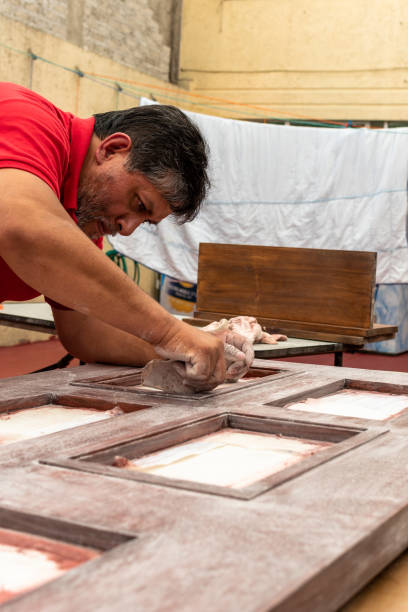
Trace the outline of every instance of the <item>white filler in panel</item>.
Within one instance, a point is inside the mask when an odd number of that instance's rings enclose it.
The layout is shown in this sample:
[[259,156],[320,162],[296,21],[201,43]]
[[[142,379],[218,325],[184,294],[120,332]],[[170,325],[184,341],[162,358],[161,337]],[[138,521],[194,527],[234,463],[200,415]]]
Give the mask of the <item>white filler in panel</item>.
[[331,443],[252,432],[236,429],[226,428],[219,431],[167,449],[149,454],[127,463],[125,467],[166,477],[234,488],[240,488],[273,474],[331,445]]
[[399,415],[403,410],[408,408],[408,395],[398,395],[371,391],[367,391],[351,389],[343,389],[337,393],[318,398],[309,398],[286,406],[287,409],[353,417],[364,419],[383,420]]
[[102,411],[94,409],[78,408],[73,408],[55,405],[46,405],[40,407],[14,411],[9,413],[0,415],[0,444],[6,444],[25,439],[32,438],[47,434],[109,418],[112,416],[112,411]]
[[0,529],[0,604],[60,576],[70,569],[98,556],[99,552],[94,550],[40,537],[4,529]]
[[65,570],[60,568],[53,559],[48,558],[47,554],[41,551],[26,549],[22,549],[15,546],[0,544],[0,565],[3,569],[1,573],[0,582],[0,602],[10,598],[12,594],[17,594],[38,586],[63,574]]

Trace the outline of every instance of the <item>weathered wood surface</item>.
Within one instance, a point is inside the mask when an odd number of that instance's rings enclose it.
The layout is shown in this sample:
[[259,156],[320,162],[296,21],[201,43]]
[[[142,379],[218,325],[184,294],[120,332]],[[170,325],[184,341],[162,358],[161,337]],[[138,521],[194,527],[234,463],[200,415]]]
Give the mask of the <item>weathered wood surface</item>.
[[[323,425],[315,423],[300,422],[261,417],[252,414],[241,408],[240,413],[232,412],[204,419],[200,418],[187,424],[172,427],[150,436],[143,435],[134,441],[69,459],[59,458],[48,460],[47,464],[74,469],[90,471],[94,473],[167,486],[182,488],[192,491],[210,493],[249,500],[288,480],[318,465],[386,433],[387,429],[369,431],[362,429]],[[291,466],[237,490],[226,487],[173,479],[141,472],[122,470],[112,467],[116,455],[124,456],[132,459],[218,431],[224,427],[305,439],[335,443],[331,446],[314,454]]]
[[[50,518],[88,528],[138,536],[44,586],[3,606],[3,610],[58,612],[137,609],[161,610],[274,610],[330,612],[343,604],[404,549],[408,542],[408,494],[406,467],[408,460],[408,413],[385,422],[285,410],[281,405],[297,395],[326,393],[350,385],[408,393],[408,374],[309,365],[274,361],[273,366],[292,372],[292,376],[245,389],[240,392],[195,401],[131,394],[117,386],[110,390],[71,386],[78,378],[124,374],[130,369],[104,366],[87,366],[0,381],[1,408],[28,405],[41,401],[77,405],[94,400],[101,407],[137,405],[140,409],[114,418],[0,448],[0,527],[16,513],[18,527],[30,524],[25,514]],[[264,424],[269,419],[281,419],[299,429],[307,427],[367,430],[368,434],[386,432],[249,500],[239,499],[52,466],[37,462],[94,453],[163,433],[182,425],[233,413],[240,424],[249,416]],[[256,361],[257,367],[271,367],[271,361]]]
[[[210,392],[206,392],[199,394],[195,394],[183,395],[179,393],[171,393],[172,400],[181,400],[185,401],[188,397],[189,401],[192,402],[207,400],[212,400],[221,395],[241,393],[253,386],[253,379],[262,376],[263,380],[256,380],[257,389],[260,384],[266,384],[272,380],[274,381],[294,375],[291,371],[274,367],[272,361],[267,368],[260,369],[258,373],[255,368],[250,368],[243,378],[235,384],[229,384],[221,385]],[[122,374],[114,378],[102,376],[91,378],[77,379],[79,380],[72,384],[80,386],[88,386],[93,388],[110,390],[117,389],[146,396],[160,398],[162,401],[165,396],[170,397],[170,396],[159,389],[144,387],[142,381],[140,372],[133,369],[133,373]]]
[[297,477],[301,474],[358,446],[364,444],[385,433],[383,430],[378,432],[362,433],[357,438],[348,440],[331,448],[312,455],[305,459],[280,471],[239,489],[218,485],[194,482],[151,474],[144,472],[129,471],[124,469],[120,470],[112,466],[112,461],[117,452],[123,453],[122,447],[116,447],[115,453],[110,455],[110,465],[100,464],[90,458],[87,462],[76,459],[53,459],[44,461],[45,464],[83,471],[87,471],[97,474],[138,481],[166,487],[179,488],[194,492],[204,493],[244,500],[250,500],[283,483]]
[[92,526],[71,521],[70,522],[42,515],[38,513],[35,516],[26,512],[14,509],[9,509],[0,507],[0,522],[1,528],[32,534],[83,546],[94,548],[102,551],[111,549],[121,544],[128,542],[136,537],[136,533],[124,533],[116,529],[114,531],[98,528],[93,528]]
[[374,610],[377,612],[404,612],[408,598],[408,551],[406,551],[372,581],[344,607],[341,608],[341,612],[370,612]]
[[373,326],[373,300],[375,284],[376,253],[351,251],[329,250],[200,243],[197,294],[197,311],[243,314],[273,319],[356,328],[369,328]]
[[[288,610],[334,610],[404,548],[407,536],[407,511],[397,501],[397,482],[392,486],[378,475],[392,467],[395,477],[400,480],[406,472],[399,462],[408,460],[406,441],[400,436],[393,439],[394,453],[390,454],[383,438],[377,441],[377,460],[358,449],[353,462],[348,454],[319,468],[319,479],[313,471],[297,479],[297,486],[291,481],[251,502],[221,498],[144,484],[41,466],[33,466],[22,475],[19,470],[10,470],[2,486],[10,508],[28,504],[31,511],[44,513],[45,504],[50,515],[108,529],[121,529],[137,533],[138,539],[113,551],[27,596],[24,601],[12,603],[4,609],[79,610],[163,609],[232,610],[279,609]],[[363,533],[372,533],[383,520],[385,526],[368,541]],[[361,478],[360,495],[355,497],[355,476]],[[356,461],[361,467],[356,474]]]

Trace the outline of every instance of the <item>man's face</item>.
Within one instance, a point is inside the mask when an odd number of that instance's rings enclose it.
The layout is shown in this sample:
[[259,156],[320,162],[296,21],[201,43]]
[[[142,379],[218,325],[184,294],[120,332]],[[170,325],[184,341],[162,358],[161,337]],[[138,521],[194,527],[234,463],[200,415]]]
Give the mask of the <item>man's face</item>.
[[78,190],[78,209],[77,213],[78,223],[87,236],[94,240],[104,235],[119,233],[126,236],[131,234],[141,223],[146,222],[156,224],[172,213],[169,204],[144,175],[127,171],[125,165],[126,161],[123,156],[116,156],[110,162],[91,169],[81,178]]

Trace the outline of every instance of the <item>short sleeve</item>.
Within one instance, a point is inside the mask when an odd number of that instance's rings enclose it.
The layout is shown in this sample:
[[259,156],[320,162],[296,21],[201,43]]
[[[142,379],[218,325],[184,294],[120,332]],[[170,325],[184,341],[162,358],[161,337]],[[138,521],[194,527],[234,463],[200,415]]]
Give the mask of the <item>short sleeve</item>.
[[0,88],[0,132],[2,136],[0,140],[0,168],[12,168],[24,170],[37,176],[47,183],[59,198],[61,185],[69,163],[69,132],[67,125],[70,116],[62,112],[46,100],[21,87],[7,88],[3,84]]

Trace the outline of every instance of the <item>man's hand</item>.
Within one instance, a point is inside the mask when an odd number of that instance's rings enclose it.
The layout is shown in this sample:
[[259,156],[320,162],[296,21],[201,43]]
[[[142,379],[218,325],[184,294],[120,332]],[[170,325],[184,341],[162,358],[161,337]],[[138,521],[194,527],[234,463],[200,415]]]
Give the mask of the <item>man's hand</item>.
[[224,382],[226,375],[226,366],[224,356],[224,344],[223,339],[211,334],[206,333],[185,323],[173,319],[173,324],[161,340],[159,344],[154,347],[156,351],[161,357],[179,362],[176,367],[186,386],[192,387],[197,391],[207,391]]
[[[161,389],[168,393],[180,393],[184,395],[200,392],[210,391],[217,384],[213,376],[207,379],[199,379],[189,376],[187,372],[189,368],[185,362],[172,360],[151,360],[142,371],[144,385]],[[209,336],[216,336],[223,340],[225,362],[227,367],[225,377],[219,382],[235,382],[247,372],[254,358],[254,353],[251,342],[244,337],[236,333],[223,330],[219,331],[210,331]]]
[[223,382],[234,382],[243,376],[248,370],[252,363],[254,356],[252,342],[243,336],[227,329],[222,323],[208,326],[202,331],[173,319],[170,328],[155,349],[158,354],[166,359],[166,361],[153,360],[143,369],[143,384],[161,389],[170,393],[179,393],[186,394],[209,391]]
[[226,319],[222,319],[219,321],[215,321],[202,328],[204,331],[212,333],[223,340],[224,344],[224,351],[226,363],[226,382],[235,382],[245,374],[252,364],[254,358],[254,354],[252,337],[248,337],[235,331],[230,325],[230,321]]
[[248,339],[241,335],[234,332],[229,331],[225,333],[224,340],[224,352],[226,363],[226,382],[235,382],[244,376],[251,366],[254,358],[254,351],[252,343]]
[[225,319],[220,321],[218,327],[216,322],[210,324],[202,329],[216,336],[224,341],[224,354],[226,365],[226,373],[225,382],[235,382],[240,378],[245,375],[252,363],[254,358],[254,352],[252,342],[242,335],[228,329],[224,322],[228,322]]

